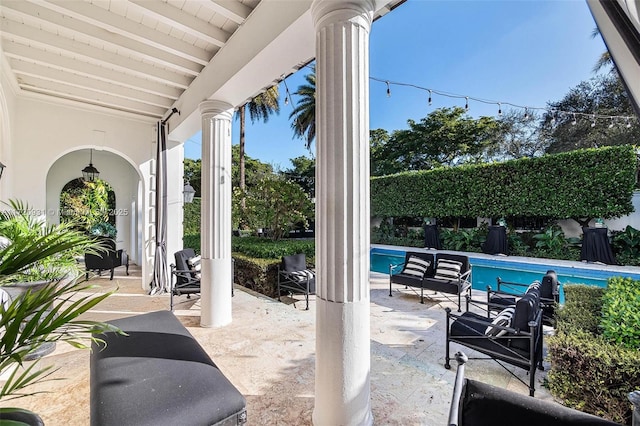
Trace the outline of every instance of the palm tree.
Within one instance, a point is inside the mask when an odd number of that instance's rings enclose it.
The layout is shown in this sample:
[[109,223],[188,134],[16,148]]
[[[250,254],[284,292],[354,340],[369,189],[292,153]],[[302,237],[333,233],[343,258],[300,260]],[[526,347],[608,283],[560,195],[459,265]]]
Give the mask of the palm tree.
[[278,85],[274,85],[268,89],[240,107],[238,111],[238,115],[240,122],[240,137],[239,144],[240,148],[239,165],[240,188],[243,192],[246,186],[245,177],[245,133],[246,111],[248,110],[250,119],[252,123],[259,119],[266,123],[273,113],[279,114],[280,110]]
[[[595,74],[603,68],[609,68],[611,72],[614,68],[613,60],[608,50],[601,54],[598,60],[592,69]],[[591,34],[591,38],[595,38],[600,36],[600,31],[596,26]]]
[[306,139],[306,148],[309,149],[316,135],[315,106],[316,96],[316,82],[315,65],[310,73],[305,76],[307,83],[299,86],[295,94],[301,97],[300,101],[295,107],[290,116],[293,120],[292,127],[295,136]]

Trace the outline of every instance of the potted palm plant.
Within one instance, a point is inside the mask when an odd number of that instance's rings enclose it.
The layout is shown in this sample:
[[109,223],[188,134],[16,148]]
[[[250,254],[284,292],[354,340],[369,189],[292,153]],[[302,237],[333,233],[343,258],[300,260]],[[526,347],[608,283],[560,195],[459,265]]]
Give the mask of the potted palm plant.
[[[99,340],[98,334],[115,328],[109,324],[84,320],[79,317],[111,294],[85,295],[94,286],[78,281],[83,272],[75,259],[81,253],[100,250],[92,238],[84,233],[73,228],[73,224],[47,225],[44,221],[32,215],[28,206],[12,200],[8,205],[10,209],[0,213],[0,370],[9,375],[0,390],[0,400],[5,401],[31,395],[30,386],[48,377],[54,370],[50,367],[39,368],[38,359],[29,362],[30,354],[43,345],[59,342],[66,342],[78,348],[88,348],[91,340]],[[37,414],[17,408],[0,408],[0,425],[43,425]],[[10,296],[5,289],[14,290]]]

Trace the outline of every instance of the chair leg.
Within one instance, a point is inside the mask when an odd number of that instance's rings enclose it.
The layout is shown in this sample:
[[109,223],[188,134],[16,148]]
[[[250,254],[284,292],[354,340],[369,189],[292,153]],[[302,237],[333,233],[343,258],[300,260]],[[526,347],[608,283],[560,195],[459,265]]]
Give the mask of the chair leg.
[[461,312],[461,294],[462,293],[458,292],[458,312]]
[[85,273],[85,278],[87,282],[89,278],[89,273],[87,270]]
[[129,265],[127,262],[126,267],[126,274],[128,277],[129,273]]
[[393,297],[392,294],[392,286],[391,277],[389,280],[389,297]]
[[114,274],[114,268],[111,268],[110,273],[110,280],[113,280]]
[[424,291],[423,287],[421,287],[420,302],[422,304],[424,304],[424,297],[423,293]]
[[450,356],[449,339],[450,333],[449,329],[450,323],[449,314],[451,310],[450,311],[450,307],[445,309],[446,313],[446,324],[445,322],[446,330],[446,335],[445,356],[445,362],[444,366],[446,370],[451,368],[450,363]]

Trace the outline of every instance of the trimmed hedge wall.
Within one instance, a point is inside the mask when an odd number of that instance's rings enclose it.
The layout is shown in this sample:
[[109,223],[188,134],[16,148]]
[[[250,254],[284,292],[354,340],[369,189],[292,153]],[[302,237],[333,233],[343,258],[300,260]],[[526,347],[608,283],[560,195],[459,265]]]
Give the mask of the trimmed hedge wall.
[[526,216],[560,218],[587,218],[600,217],[607,218],[623,216],[633,211],[632,199],[638,165],[635,150],[630,146],[615,146],[596,149],[581,150],[540,157],[515,160],[493,164],[471,165],[416,172],[408,172],[371,179],[371,216],[376,217],[477,217]]
[[[565,285],[564,289],[565,293],[565,305],[559,310],[556,323],[556,335],[547,339],[549,357],[551,368],[547,376],[547,386],[554,397],[561,399],[565,405],[627,425],[631,425],[632,406],[628,399],[628,393],[640,389],[640,351],[615,343],[601,335],[601,325],[603,310],[603,296],[612,290],[582,285]],[[614,281],[625,281],[621,278],[611,278],[609,282],[610,287]]]

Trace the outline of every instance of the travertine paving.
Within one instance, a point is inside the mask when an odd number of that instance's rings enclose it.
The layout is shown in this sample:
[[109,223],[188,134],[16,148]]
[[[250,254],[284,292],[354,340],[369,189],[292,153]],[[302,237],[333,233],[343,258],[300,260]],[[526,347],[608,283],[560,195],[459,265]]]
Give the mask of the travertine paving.
[[[224,373],[246,398],[250,425],[310,425],[314,403],[315,327],[315,301],[311,302],[309,311],[305,311],[303,302],[281,303],[236,287],[233,303],[233,323],[223,329],[199,328],[199,304],[193,299],[180,306],[176,313]],[[456,368],[444,369],[445,317],[444,308],[456,304],[439,294],[423,305],[419,303],[419,298],[409,290],[394,290],[394,297],[388,297],[387,276],[371,273],[371,390],[372,408],[376,425],[446,425]],[[2,402],[2,406],[19,406],[39,412],[48,426],[84,426],[89,424],[89,352],[59,343],[56,351],[42,360],[43,365],[52,364],[59,368],[54,376],[65,379],[38,384],[38,390],[48,391],[24,399]],[[148,296],[142,289],[139,271],[133,268],[129,277],[117,273],[113,281],[103,278],[93,279],[98,291],[119,290],[89,314],[90,319],[107,320],[170,307],[168,295]],[[494,362],[472,360],[467,364],[466,376],[526,394],[528,389]],[[549,393],[542,387],[543,373],[538,375],[536,398],[550,399]],[[528,381],[525,371],[512,368],[523,380]],[[452,351],[462,348],[454,344]]]

